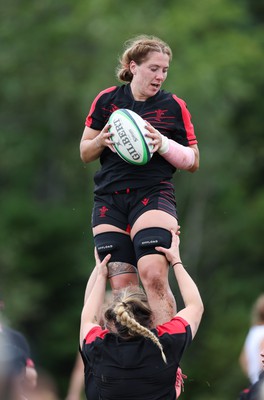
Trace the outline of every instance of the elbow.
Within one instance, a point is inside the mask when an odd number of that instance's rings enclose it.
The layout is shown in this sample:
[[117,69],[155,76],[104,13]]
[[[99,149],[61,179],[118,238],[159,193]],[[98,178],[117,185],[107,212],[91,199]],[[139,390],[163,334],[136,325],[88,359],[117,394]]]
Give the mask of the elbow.
[[198,307],[198,311],[201,317],[202,317],[202,316],[204,312],[204,305],[201,299],[200,302],[200,303]]
[[86,159],[83,153],[81,151],[80,154],[80,158],[83,163],[86,163]]
[[194,173],[195,172],[199,169],[199,158],[197,157],[196,156],[193,164],[188,170],[188,172]]
[[200,159],[199,151],[197,145],[193,145],[195,146],[190,146],[190,149],[191,147],[194,153],[194,160],[193,165],[187,170],[192,173],[193,173],[197,171],[199,169]]
[[192,173],[196,172],[199,168],[199,163],[194,163],[192,167],[189,169],[187,170]]
[[194,300],[190,306],[192,310],[193,315],[200,321],[204,312],[204,306],[202,301],[201,298],[197,299]]
[[204,306],[202,301],[200,297],[199,301],[198,298],[195,302],[194,307],[194,313],[199,319],[200,321],[204,312]]
[[89,161],[87,157],[87,153],[82,145],[82,142],[80,145],[80,159],[81,159],[83,163],[87,163]]

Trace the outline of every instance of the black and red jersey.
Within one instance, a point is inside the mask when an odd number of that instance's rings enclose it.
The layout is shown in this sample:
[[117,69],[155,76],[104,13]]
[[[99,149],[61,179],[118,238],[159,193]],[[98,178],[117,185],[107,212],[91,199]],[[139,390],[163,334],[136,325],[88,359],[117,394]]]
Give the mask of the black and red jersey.
[[176,400],[175,388],[176,372],[185,349],[191,342],[191,332],[189,324],[183,319],[179,317],[175,317],[170,321],[157,327],[153,331],[158,338],[162,345],[167,359],[167,365],[163,361],[160,350],[150,339],[138,336],[130,340],[124,340],[115,334],[103,329],[99,326],[94,327],[88,334],[83,343],[82,352],[85,368],[91,370],[95,384],[99,393],[99,398],[103,400],[114,400],[118,399],[127,400]]
[[[122,108],[127,108],[137,113],[157,129],[160,133],[177,142],[185,146],[197,144],[197,140],[191,120],[191,116],[184,101],[172,93],[161,90],[154,96],[149,98],[145,101],[135,101],[131,91],[130,84],[119,86],[114,86],[100,92],[93,102],[84,125],[96,130],[102,130],[108,121],[111,114],[116,110]],[[95,194],[110,193],[128,188],[138,188],[148,186],[152,186],[163,180],[170,181],[176,169],[161,156],[155,152],[150,162],[143,166],[134,165],[127,163],[109,149],[105,148],[100,157],[101,168],[95,175]]]

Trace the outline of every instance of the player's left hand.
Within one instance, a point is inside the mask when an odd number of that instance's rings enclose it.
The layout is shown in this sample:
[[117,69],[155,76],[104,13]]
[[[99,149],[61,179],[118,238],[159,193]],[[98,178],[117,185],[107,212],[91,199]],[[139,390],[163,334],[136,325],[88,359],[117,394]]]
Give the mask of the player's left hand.
[[107,278],[108,276],[108,271],[107,264],[109,261],[111,257],[111,254],[107,254],[101,262],[96,248],[95,246],[94,250],[94,254],[96,263],[97,273],[98,275],[102,274],[101,275]]
[[153,144],[153,149],[150,151],[153,153],[155,152],[161,147],[162,143],[162,136],[160,132],[152,126],[149,122],[145,121],[146,123],[146,128],[148,131],[149,132],[144,135],[146,136],[151,139],[152,139],[150,143],[152,146]]
[[180,260],[180,254],[179,250],[180,240],[178,232],[176,234],[172,229],[171,231],[172,237],[171,246],[170,248],[166,248],[159,246],[155,247],[156,250],[163,253],[167,259],[169,263],[173,263],[175,259]]

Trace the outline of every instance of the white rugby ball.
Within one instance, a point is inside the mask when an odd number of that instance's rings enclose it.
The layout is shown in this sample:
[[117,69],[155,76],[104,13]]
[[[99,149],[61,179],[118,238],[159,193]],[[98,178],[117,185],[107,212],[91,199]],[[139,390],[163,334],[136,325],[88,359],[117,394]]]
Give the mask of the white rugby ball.
[[131,164],[138,165],[144,165],[149,162],[153,154],[151,152],[153,146],[149,143],[151,139],[144,135],[149,131],[145,128],[146,122],[143,118],[136,113],[128,109],[118,109],[112,113],[109,119],[109,123],[111,126],[109,130],[113,134],[111,138],[114,147],[119,156],[125,161]]

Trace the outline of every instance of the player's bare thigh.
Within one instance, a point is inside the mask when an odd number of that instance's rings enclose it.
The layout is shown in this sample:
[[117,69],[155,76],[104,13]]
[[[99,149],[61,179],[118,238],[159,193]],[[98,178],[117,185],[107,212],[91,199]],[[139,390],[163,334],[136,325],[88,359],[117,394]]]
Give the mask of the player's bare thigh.
[[129,233],[117,227],[110,224],[101,224],[96,226],[94,226],[92,231],[94,236],[101,233],[108,232],[118,232],[123,233],[127,235],[129,235]]
[[156,227],[160,227],[169,230],[174,230],[176,233],[178,229],[178,222],[176,218],[175,218],[171,215],[163,211],[157,210],[149,210],[140,216],[136,221],[133,226],[131,230],[131,238],[133,239],[136,233],[143,229],[147,228]]

